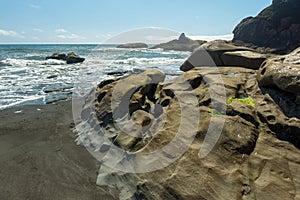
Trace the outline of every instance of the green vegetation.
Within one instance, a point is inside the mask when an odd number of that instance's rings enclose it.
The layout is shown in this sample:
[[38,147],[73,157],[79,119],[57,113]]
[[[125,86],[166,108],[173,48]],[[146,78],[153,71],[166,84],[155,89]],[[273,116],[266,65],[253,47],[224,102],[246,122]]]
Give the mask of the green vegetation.
[[222,116],[227,114],[220,112],[216,111],[218,110],[213,109],[211,109],[210,112],[212,116]]
[[234,101],[242,103],[248,105],[250,105],[254,107],[256,106],[256,104],[253,98],[240,98],[230,97],[227,101],[227,105],[229,105]]

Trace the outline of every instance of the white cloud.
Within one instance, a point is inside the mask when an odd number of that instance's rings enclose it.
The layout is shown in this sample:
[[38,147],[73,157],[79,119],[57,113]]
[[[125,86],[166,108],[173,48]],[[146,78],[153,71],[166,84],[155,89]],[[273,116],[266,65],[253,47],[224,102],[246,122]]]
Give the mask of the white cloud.
[[42,6],[34,4],[33,4],[28,5],[32,8],[37,9],[38,9]]
[[66,39],[85,39],[87,38],[74,34],[69,34],[67,35],[58,35],[57,38]]
[[60,29],[56,29],[55,32],[60,33],[60,34],[56,36],[57,38],[64,39],[86,39],[86,38],[70,32],[63,28],[58,28]]
[[9,36],[16,37],[18,34],[14,31],[4,30],[0,29],[0,35],[5,36]]
[[62,28],[58,29],[56,29],[55,32],[60,33],[67,33],[68,31]]
[[17,33],[17,32],[9,30],[6,30],[0,29],[0,36],[14,37],[23,38],[24,38],[24,36]]
[[42,33],[43,32],[45,31],[43,30],[38,28],[34,28],[33,31]]
[[194,40],[200,40],[211,41],[220,39],[223,40],[232,40],[233,38],[233,34],[226,34],[224,35],[207,36],[186,36]]

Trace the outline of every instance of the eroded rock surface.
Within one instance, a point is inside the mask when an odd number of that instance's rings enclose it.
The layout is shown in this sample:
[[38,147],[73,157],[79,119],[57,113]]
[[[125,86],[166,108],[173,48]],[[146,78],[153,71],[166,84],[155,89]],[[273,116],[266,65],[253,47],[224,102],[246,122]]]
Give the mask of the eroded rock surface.
[[[99,131],[100,135],[108,138],[109,144],[98,143],[89,137],[91,144],[99,146],[95,149],[104,155],[113,150],[113,145],[125,150],[129,153],[119,155],[115,154],[116,160],[116,165],[139,159],[139,154],[147,153],[162,149],[174,139],[178,132],[180,125],[184,125],[185,135],[195,134],[192,143],[184,153],[170,165],[153,172],[133,174],[110,169],[102,165],[99,171],[97,184],[104,185],[117,188],[120,192],[118,198],[125,199],[229,199],[298,199],[300,190],[300,176],[298,172],[300,165],[300,118],[286,116],[282,110],[267,92],[262,92],[257,80],[257,74],[255,70],[236,67],[220,67],[216,70],[210,67],[201,67],[190,70],[168,83],[163,83],[164,75],[157,71],[149,71],[123,78],[110,80],[100,83],[94,92],[96,99],[86,99],[86,104],[82,114],[83,121],[88,122],[94,131]],[[208,132],[210,123],[214,123],[214,127],[223,124],[221,121],[225,121],[220,136],[213,139],[216,143],[206,157],[198,154],[210,141],[205,138],[213,136]],[[182,112],[191,107],[200,114],[200,119],[186,121],[182,116]],[[255,106],[235,101],[229,104],[225,100],[232,96],[242,99],[246,97],[254,100]],[[160,159],[162,163],[167,162],[175,155],[161,154]],[[115,122],[126,118],[127,122],[120,129]],[[146,160],[140,167],[148,168],[152,164],[152,160]],[[123,110],[122,102],[127,102],[127,108]],[[195,133],[192,127],[195,123],[198,128]],[[197,101],[195,106],[192,98],[196,96]],[[91,105],[95,105],[95,109],[91,109]]]
[[266,86],[279,88],[281,90],[292,93],[296,95],[300,93],[300,48],[299,48],[289,54],[284,56],[278,56],[272,59],[267,60],[260,68],[258,74],[258,79],[261,86]]
[[180,68],[183,71],[187,71],[193,68],[203,66],[232,66],[230,67],[236,66],[243,67],[251,69],[258,69],[262,63],[270,55],[261,54],[249,48],[235,45],[230,42],[221,40],[215,40],[217,41],[208,42],[202,45],[194,51],[190,57],[184,62]]

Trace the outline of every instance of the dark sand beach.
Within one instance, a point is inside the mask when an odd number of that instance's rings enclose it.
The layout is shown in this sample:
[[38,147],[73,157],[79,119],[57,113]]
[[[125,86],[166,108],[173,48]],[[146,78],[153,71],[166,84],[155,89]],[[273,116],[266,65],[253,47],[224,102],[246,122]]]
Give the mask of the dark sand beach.
[[106,188],[101,188],[96,185],[97,172],[99,168],[99,162],[91,156],[84,147],[76,145],[73,130],[74,126],[73,122],[71,105],[70,101],[59,102],[59,103],[41,106],[28,106],[0,111],[0,199],[9,199],[20,200],[28,199],[32,200],[39,199],[70,199],[74,200],[95,199],[114,199]]
[[[23,23],[2,27],[6,23],[0,23],[0,44],[0,55],[0,200],[225,200],[300,200],[300,0],[274,0],[260,4],[264,1],[232,2],[210,1],[211,7],[205,7],[210,3],[198,1],[190,3],[176,1],[172,5],[155,2],[142,2],[141,8],[128,2],[107,2],[82,4],[47,1],[40,5],[28,5],[45,16],[40,23],[45,25],[43,29],[32,26],[42,15],[37,15],[27,18],[32,12],[19,13],[26,1],[17,4],[13,1],[2,1],[18,10],[10,10],[8,15],[0,11],[2,21]],[[172,24],[186,30],[188,35],[205,31],[225,31],[224,27],[233,26],[232,14],[236,14],[235,22],[245,16],[229,35],[211,36],[204,42],[203,36],[190,38],[181,33],[178,39],[174,38]],[[102,26],[94,40],[109,37],[116,31],[143,24],[152,27],[131,30],[114,36],[101,45],[89,44],[89,39],[96,31],[96,26]],[[82,146],[76,144],[76,137],[81,133],[77,143],[85,144],[103,165]],[[266,7],[257,16],[247,17],[253,11]],[[24,36],[38,36],[33,40],[42,44],[26,44],[32,40]],[[165,30],[161,29],[162,24],[170,27]],[[76,109],[72,109],[71,96]],[[252,11],[243,9],[253,6]],[[123,8],[115,12],[117,6]],[[53,39],[47,44],[48,37]],[[93,6],[94,10],[85,6]],[[60,7],[64,14],[60,15]]]

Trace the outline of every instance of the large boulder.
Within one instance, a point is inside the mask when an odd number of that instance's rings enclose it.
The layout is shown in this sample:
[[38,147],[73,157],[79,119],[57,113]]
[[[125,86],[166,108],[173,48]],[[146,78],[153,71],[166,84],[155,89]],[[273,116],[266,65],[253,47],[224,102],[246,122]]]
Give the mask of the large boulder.
[[261,86],[270,87],[274,87],[287,92],[295,94],[295,95],[300,94],[300,48],[299,48],[289,54],[284,56],[278,56],[274,58],[266,60],[261,67],[258,72],[258,81]]
[[[101,82],[90,97],[85,100],[86,104],[82,113],[82,123],[86,127],[91,127],[86,136],[81,134],[81,140],[90,142],[91,152],[103,153],[104,159],[104,164],[114,160],[113,166],[124,166],[142,158],[138,155],[163,150],[159,156],[142,162],[141,166],[132,166],[132,169],[145,169],[152,165],[153,160],[158,159],[160,164],[167,162],[174,157],[179,156],[172,164],[158,170],[146,173],[129,173],[112,169],[102,165],[99,170],[97,184],[103,186],[113,187],[120,191],[116,195],[117,199],[219,199],[298,199],[300,190],[298,170],[300,166],[300,122],[298,118],[286,116],[270,95],[262,92],[258,84],[255,70],[236,67],[219,67],[217,71],[210,67],[204,67],[196,68],[184,73],[170,82],[163,83],[164,75],[158,72],[152,71],[119,79]],[[185,148],[185,143],[178,143],[172,154],[166,146],[179,136],[179,130],[183,130],[184,134],[183,141],[194,136],[193,141],[183,154],[178,156],[175,151]],[[129,109],[125,114],[118,106],[113,106],[112,102],[122,102],[122,95],[129,103],[122,106]],[[200,152],[211,145],[211,150],[204,158]],[[123,149],[129,152],[121,155],[116,152],[114,146]],[[116,125],[125,119],[130,119],[122,128]],[[213,131],[224,125],[219,136]],[[103,138],[108,138],[109,143],[98,143]],[[195,118],[194,113],[199,113],[200,118]],[[230,97],[236,97],[231,101],[226,101]],[[95,138],[90,137],[95,130]],[[252,103],[247,103],[246,98],[250,99]],[[196,96],[196,105],[192,100]],[[190,84],[188,88],[186,82]]]
[[251,69],[259,69],[259,68],[264,61],[265,61],[267,57],[265,54],[261,54],[256,52],[250,51],[235,51],[231,52],[225,52],[221,57],[223,62],[225,66],[239,66]]
[[153,47],[150,48],[152,49],[156,49],[160,48],[164,50],[185,51],[189,51],[191,52],[193,51],[198,47],[206,42],[206,41],[197,40],[197,41],[191,39],[187,37],[186,37],[184,33],[182,33],[178,39],[170,41],[170,42],[160,44],[156,45]]
[[242,20],[235,28],[233,32],[234,36],[233,41],[237,43],[248,44],[261,47],[271,48],[270,52],[271,51],[278,53],[286,53],[291,51],[300,46],[300,0],[273,0],[272,5],[263,10],[258,16],[254,17],[249,17]]
[[76,53],[72,52],[71,52],[67,54],[67,55],[63,53],[55,53],[50,56],[48,56],[47,55],[46,60],[49,59],[53,59],[66,61],[67,64],[72,64],[85,62],[83,61],[86,59],[79,56]]
[[183,71],[187,71],[195,67],[206,66],[236,66],[248,68],[253,69],[258,69],[263,61],[266,59],[266,55],[254,52],[254,50],[249,48],[235,45],[230,42],[221,40],[215,40],[217,41],[208,42],[202,45],[194,51],[190,57],[184,62],[180,68]]
[[117,48],[148,48],[148,45],[144,43],[125,43],[127,44],[122,44],[117,46]]
[[62,60],[66,60],[67,55],[63,53],[54,53],[50,56],[48,56],[47,55],[46,60],[51,59]]
[[85,62],[83,61],[86,59],[79,56],[73,52],[69,53],[68,52],[66,59],[66,63],[69,64],[73,64]]

